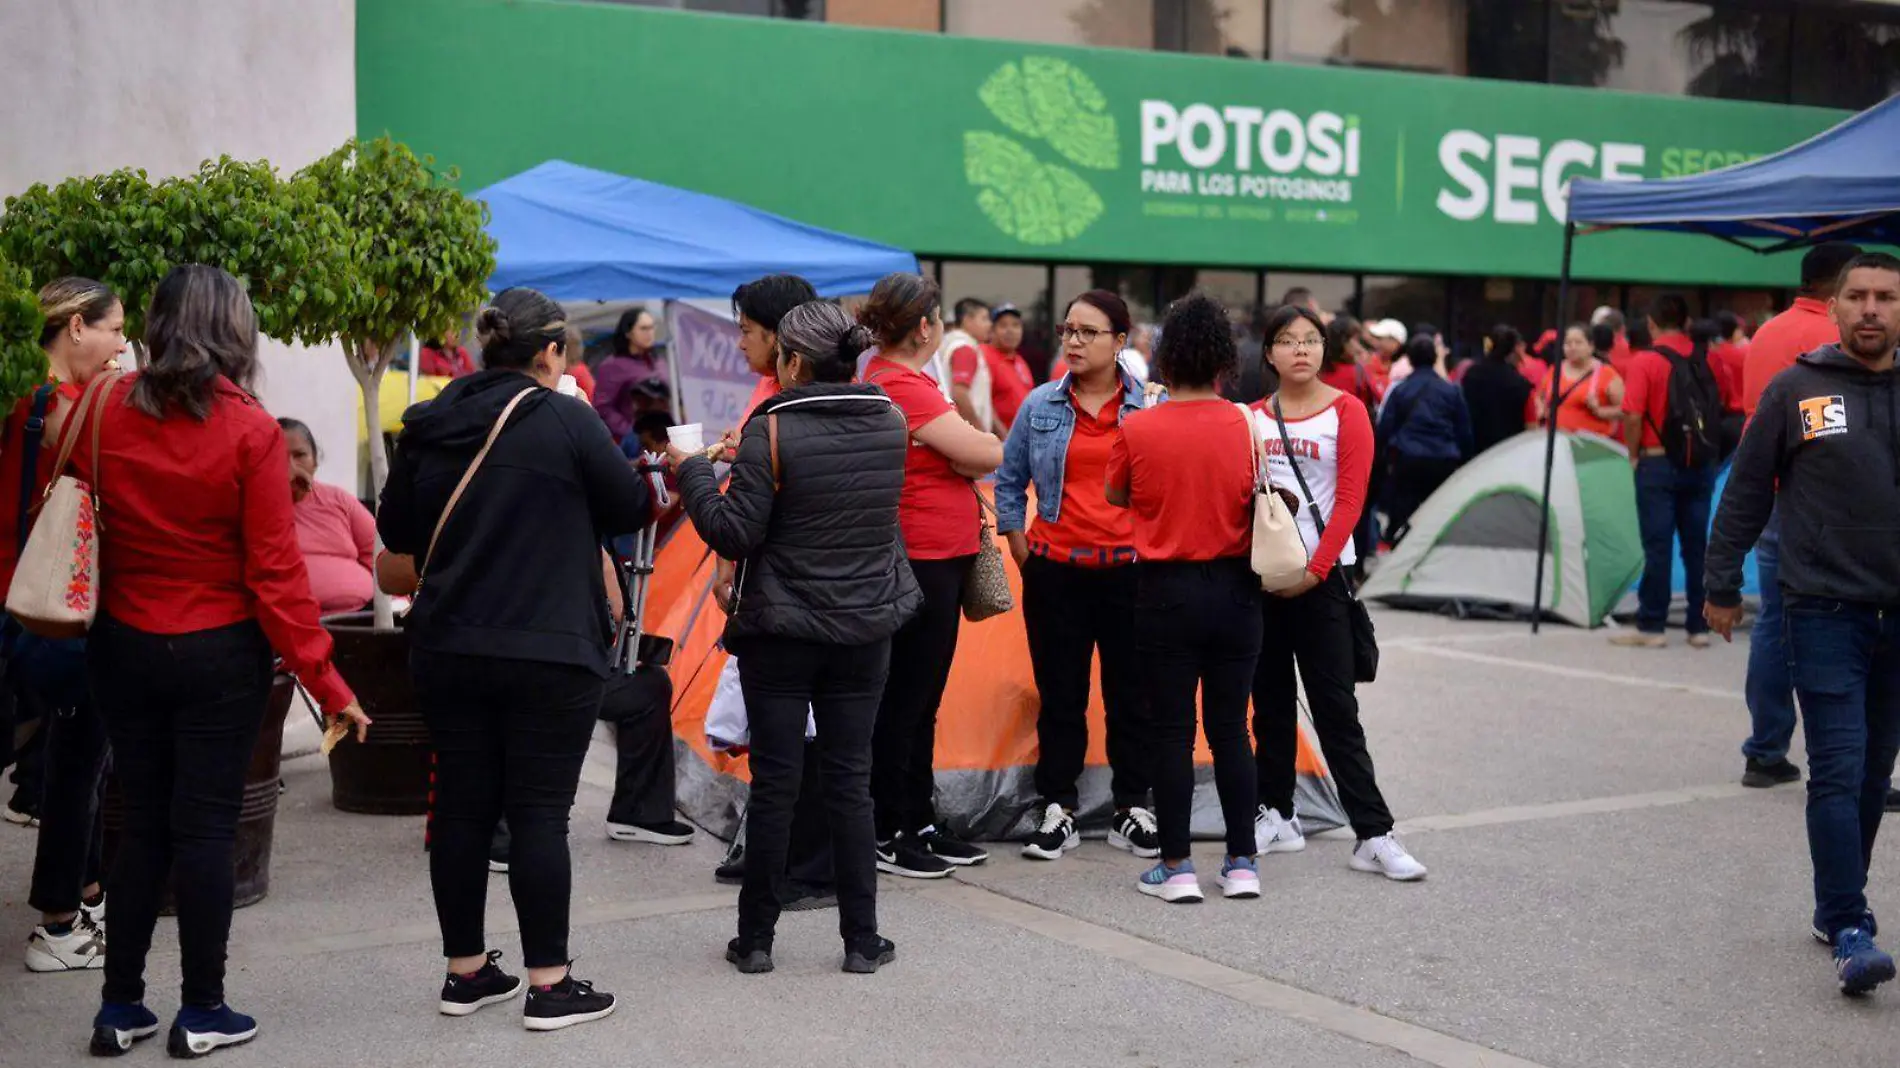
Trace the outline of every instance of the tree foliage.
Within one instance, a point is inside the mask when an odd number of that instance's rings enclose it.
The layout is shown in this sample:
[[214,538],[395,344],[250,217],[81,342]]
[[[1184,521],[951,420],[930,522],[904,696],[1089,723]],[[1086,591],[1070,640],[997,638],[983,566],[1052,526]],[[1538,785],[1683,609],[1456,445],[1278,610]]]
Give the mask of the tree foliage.
[[0,403],[8,405],[31,392],[36,385],[45,381],[49,363],[38,341],[44,321],[29,273],[0,255]]

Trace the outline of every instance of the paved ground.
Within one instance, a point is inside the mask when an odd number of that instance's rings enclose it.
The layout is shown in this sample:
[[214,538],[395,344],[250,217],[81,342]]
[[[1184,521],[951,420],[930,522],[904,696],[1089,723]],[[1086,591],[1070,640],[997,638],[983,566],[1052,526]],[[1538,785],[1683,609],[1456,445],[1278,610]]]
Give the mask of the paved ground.
[[[528,1058],[568,1064],[956,1065],[1139,1068],[1188,1062],[1329,1066],[1616,1066],[1891,1065],[1900,1059],[1900,988],[1854,1003],[1833,991],[1826,953],[1812,943],[1799,788],[1756,793],[1738,788],[1743,647],[1655,652],[1611,649],[1600,635],[1385,613],[1385,679],[1364,691],[1367,724],[1386,789],[1431,880],[1407,887],[1346,870],[1349,841],[1325,840],[1263,864],[1264,901],[1167,908],[1131,891],[1138,863],[1094,841],[1058,865],[1033,865],[1002,849],[988,867],[934,887],[885,881],[881,910],[901,960],[874,978],[839,975],[833,912],[789,916],[780,934],[776,975],[741,978],[719,960],[731,927],[732,893],[710,881],[717,843],[670,850],[609,844],[599,833],[608,794],[592,771],[576,812],[576,945],[581,973],[625,997],[616,1018],[555,1035],[528,1036],[506,1010],[450,1021],[432,1011],[440,967],[417,820],[342,816],[329,807],[326,769],[312,758],[290,764],[270,899],[237,915],[232,951],[232,1000],[260,1017],[264,1033],[251,1048],[217,1055],[229,1066],[447,1065]],[[94,976],[35,976],[0,965],[0,1066],[78,1062],[97,986]],[[24,935],[29,834],[0,826],[0,928]],[[161,929],[152,1003],[164,1015],[174,1007],[175,939]],[[1891,838],[1876,863],[1873,903],[1900,916]],[[505,884],[491,892],[496,942],[518,960]]]

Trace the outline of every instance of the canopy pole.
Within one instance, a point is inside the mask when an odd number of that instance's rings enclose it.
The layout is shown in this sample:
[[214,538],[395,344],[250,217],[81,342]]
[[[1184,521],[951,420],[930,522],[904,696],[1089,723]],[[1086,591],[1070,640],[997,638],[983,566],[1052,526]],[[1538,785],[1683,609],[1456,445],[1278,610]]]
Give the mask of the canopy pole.
[[[1542,495],[1540,501],[1540,531],[1537,546],[1536,576],[1533,594],[1532,634],[1539,633],[1543,605],[1542,597],[1550,532],[1550,502],[1557,435],[1557,413],[1562,364],[1561,360],[1549,367],[1550,394],[1545,416],[1547,428]],[[1556,328],[1560,342],[1567,325],[1567,313],[1574,239],[1576,235],[1576,222],[1567,220],[1564,233],[1559,285]]]

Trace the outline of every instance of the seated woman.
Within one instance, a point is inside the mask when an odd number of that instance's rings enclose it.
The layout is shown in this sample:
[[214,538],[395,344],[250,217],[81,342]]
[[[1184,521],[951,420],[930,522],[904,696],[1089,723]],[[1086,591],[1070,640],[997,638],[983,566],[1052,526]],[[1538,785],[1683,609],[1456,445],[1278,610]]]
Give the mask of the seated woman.
[[898,519],[910,433],[900,412],[877,387],[851,383],[859,356],[873,341],[833,303],[811,301],[792,310],[778,324],[778,378],[784,390],[748,418],[734,459],[729,491],[721,495],[708,457],[669,447],[689,516],[708,546],[723,558],[742,561],[725,641],[737,659],[752,732],[751,776],[744,875],[738,905],[738,936],[728,944],[727,959],[743,973],[769,972],[794,811],[805,760],[807,714],[813,715],[832,840],[846,972],[870,973],[894,959],[895,946],[879,934],[876,913],[876,850],[870,788],[873,730],[891,661],[893,634],[920,609],[924,597],[903,555]]
[[376,559],[374,518],[356,497],[346,490],[314,479],[321,454],[309,427],[297,419],[279,418],[289,449],[290,478],[297,535],[309,576],[311,589],[324,615],[361,610],[370,602],[374,587]]

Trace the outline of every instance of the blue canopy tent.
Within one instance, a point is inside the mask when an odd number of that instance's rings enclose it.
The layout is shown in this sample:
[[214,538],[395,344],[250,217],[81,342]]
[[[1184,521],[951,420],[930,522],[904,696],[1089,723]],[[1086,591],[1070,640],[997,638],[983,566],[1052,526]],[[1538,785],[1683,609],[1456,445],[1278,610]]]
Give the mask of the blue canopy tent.
[[[1640,182],[1579,179],[1570,182],[1557,307],[1567,310],[1574,240],[1577,236],[1621,229],[1633,229],[1702,234],[1766,255],[1830,241],[1900,244],[1900,96],[1896,96],[1782,152],[1728,168],[1687,177]],[[1531,625],[1535,632],[1542,618],[1544,548],[1548,543],[1548,506],[1556,431],[1553,419],[1546,454],[1544,497],[1546,504]],[[1559,375],[1551,374],[1551,408],[1556,407]]]
[[562,301],[608,301],[729,297],[738,285],[770,273],[793,273],[807,278],[822,296],[867,293],[884,274],[919,269],[914,254],[900,249],[802,224],[736,202],[555,160],[494,184],[476,194],[491,210],[488,232],[498,241],[498,265],[490,287],[530,286]]

